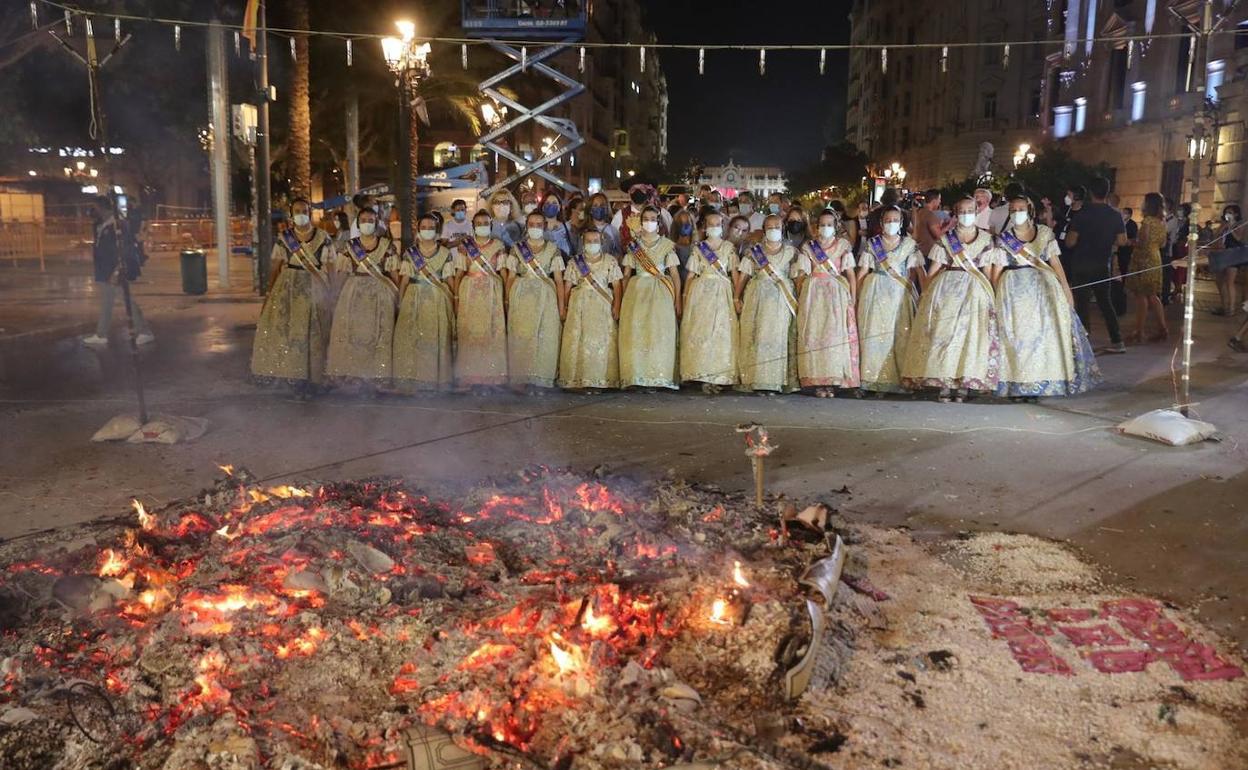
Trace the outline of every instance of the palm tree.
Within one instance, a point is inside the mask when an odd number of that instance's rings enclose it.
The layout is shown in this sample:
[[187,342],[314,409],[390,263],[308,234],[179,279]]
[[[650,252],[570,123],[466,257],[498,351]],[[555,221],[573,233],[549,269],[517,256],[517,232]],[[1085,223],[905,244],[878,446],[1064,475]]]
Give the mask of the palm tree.
[[[311,121],[309,91],[309,47],[307,34],[294,34],[295,60],[293,64],[289,116],[289,134],[287,158],[287,167],[292,195],[309,195],[311,191]],[[291,0],[291,28],[298,30],[310,30],[309,0]]]

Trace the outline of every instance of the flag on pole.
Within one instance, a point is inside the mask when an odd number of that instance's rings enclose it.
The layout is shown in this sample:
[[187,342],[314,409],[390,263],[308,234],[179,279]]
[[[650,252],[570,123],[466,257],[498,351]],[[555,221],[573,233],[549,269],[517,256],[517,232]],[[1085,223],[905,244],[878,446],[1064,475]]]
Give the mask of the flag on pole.
[[242,36],[248,40],[253,51],[256,47],[258,16],[260,0],[247,0],[244,15],[242,31]]

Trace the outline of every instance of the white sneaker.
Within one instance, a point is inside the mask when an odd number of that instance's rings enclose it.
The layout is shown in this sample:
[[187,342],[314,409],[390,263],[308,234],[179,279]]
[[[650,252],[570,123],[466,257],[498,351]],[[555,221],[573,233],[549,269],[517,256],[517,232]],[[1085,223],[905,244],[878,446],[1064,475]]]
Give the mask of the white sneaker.
[[149,332],[141,333],[136,336],[136,345],[145,345],[153,343],[155,339],[154,335]]
[[81,339],[82,344],[89,346],[108,346],[108,339],[97,334],[92,334]]

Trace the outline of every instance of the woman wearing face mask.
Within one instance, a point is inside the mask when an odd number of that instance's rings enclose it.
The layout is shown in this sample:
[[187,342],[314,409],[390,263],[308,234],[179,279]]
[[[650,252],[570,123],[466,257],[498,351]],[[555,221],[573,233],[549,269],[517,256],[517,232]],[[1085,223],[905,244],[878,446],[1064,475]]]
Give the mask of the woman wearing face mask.
[[749,247],[739,263],[739,272],[749,280],[739,282],[737,290],[741,305],[738,356],[741,386],[747,390],[770,392],[797,390],[796,343],[796,318],[798,306],[790,277],[793,263],[797,257],[797,251],[784,240],[784,219],[778,215],[770,215],[764,221],[764,242]]
[[679,271],[683,282],[687,276],[687,267],[692,247],[697,238],[693,214],[686,210],[680,210],[673,216],[671,232],[671,237],[675,247],[680,266]]
[[785,216],[785,242],[798,251],[805,244],[810,235],[810,227],[806,212],[799,206],[793,206]]
[[[1243,218],[1239,205],[1231,204],[1224,207],[1220,221],[1217,226],[1215,238],[1210,245],[1211,250],[1242,247],[1243,229]],[[1234,316],[1239,311],[1239,267],[1225,267],[1214,271],[1215,278],[1221,302],[1221,307],[1213,311],[1213,315]],[[1165,334],[1152,338],[1148,341],[1164,341]],[[1136,261],[1133,255],[1132,270],[1141,269],[1135,267]],[[1147,281],[1150,273],[1138,277]],[[1161,327],[1164,333],[1164,319]]]
[[513,389],[522,392],[530,388],[551,388],[555,385],[560,350],[561,318],[564,314],[565,290],[563,279],[565,262],[555,243],[547,239],[546,224],[550,219],[541,212],[532,212],[527,219],[527,237],[514,246],[506,263],[509,273],[506,284],[508,301],[508,319],[507,338],[509,383]]
[[333,247],[326,234],[311,224],[309,203],[304,199],[296,199],[291,206],[293,230],[284,230],[276,240],[271,257],[274,267],[268,283],[269,289],[258,320],[251,361],[251,374],[261,383],[283,383],[293,387],[297,396],[303,398],[310,395],[323,378],[331,314],[329,268],[333,258]]
[[717,213],[708,213],[704,219],[705,239],[698,242],[690,254],[687,266],[688,278],[685,284],[679,350],[681,382],[701,382],[704,393],[718,393],[722,386],[731,386],[737,383],[738,320],[735,304],[735,283],[738,265],[736,248],[724,238],[723,217]]
[[617,263],[622,257],[619,234],[615,227],[611,225],[612,212],[606,195],[600,192],[595,194],[590,198],[586,225],[584,232],[594,230],[600,234],[603,252],[616,258]]
[[860,286],[857,317],[861,352],[860,356],[861,388],[878,394],[907,392],[901,383],[900,364],[906,348],[918,303],[918,293],[915,288],[924,267],[924,259],[915,241],[902,233],[903,219],[901,211],[894,207],[882,212],[882,235],[866,239],[858,257],[858,278]]
[[850,242],[839,236],[838,218],[830,209],[819,216],[817,236],[802,246],[791,273],[795,280],[798,300],[797,327],[797,368],[801,387],[813,389],[816,396],[830,398],[834,395],[833,388],[857,388],[859,384],[859,345],[855,304],[857,278],[854,272],[855,262]]
[[474,236],[463,241],[455,253],[456,318],[457,348],[455,361],[456,383],[460,389],[503,386],[508,380],[505,284],[509,272],[506,265],[508,254],[501,240],[492,236],[491,220],[486,212],[480,211],[473,218]]
[[360,236],[350,241],[335,259],[335,271],[345,277],[334,315],[327,354],[326,375],[339,381],[353,385],[371,394],[378,388],[389,386],[392,375],[392,349],[398,289],[386,271],[396,258],[394,244],[383,233],[375,212],[364,208],[356,218]]
[[646,207],[655,207],[659,214],[659,234],[671,233],[672,215],[665,209],[659,209],[656,204],[657,196],[653,187],[647,184],[638,182],[631,185],[628,190],[631,202],[616,212],[612,220],[612,224],[620,236],[621,248],[626,252],[630,247],[632,242],[642,231],[642,213]]
[[530,189],[526,189],[521,192],[520,198],[521,208],[520,214],[526,218],[530,214],[538,210],[539,206],[537,195]]
[[563,218],[570,230],[571,255],[580,253],[580,235],[589,225],[586,200],[581,197],[572,197],[565,206]]
[[439,242],[436,220],[427,214],[417,221],[417,243],[401,256],[396,256],[389,267],[391,277],[399,286],[400,300],[394,338],[392,368],[395,386],[402,392],[409,393],[450,389],[453,382],[452,354],[455,320],[453,280],[455,276],[454,260],[450,249]]
[[619,387],[619,357],[616,322],[619,318],[623,292],[623,274],[617,261],[604,252],[602,234],[593,228],[583,233],[582,252],[570,260],[564,275],[568,290],[559,360],[559,387],[572,390],[599,390]]
[[631,243],[623,261],[624,291],[620,317],[619,342],[621,383],[623,387],[664,388],[677,389],[677,322],[681,314],[681,285],[678,269],[679,263],[673,242],[659,234],[660,213],[656,207],[648,206],[642,210],[639,232]]
[[555,245],[562,256],[566,257],[572,253],[573,236],[569,224],[563,220],[563,206],[558,196],[553,192],[548,192],[543,198],[540,212],[545,218],[545,239]]
[[1060,248],[1052,229],[1035,221],[1032,204],[1026,197],[1018,196],[1008,202],[1009,219],[998,238],[996,256],[997,313],[1002,353],[998,395],[1018,399],[1033,400],[1042,396],[1065,396],[1084,392],[1099,382],[1100,375],[1086,332],[1073,309],[1073,297],[1060,261]]
[[491,237],[501,241],[508,250],[524,236],[523,216],[520,212],[521,208],[519,203],[511,193],[505,190],[499,190],[490,197],[488,203],[490,212],[493,218],[491,229]]
[[999,377],[1000,353],[992,278],[995,255],[991,235],[976,226],[976,201],[968,197],[958,201],[954,208],[957,224],[929,253],[928,283],[919,304],[901,368],[903,385],[911,389],[939,388],[939,400],[963,402],[969,391],[991,392],[996,390]]
[[[1138,343],[1144,340],[1147,322],[1150,316],[1156,320],[1157,333],[1147,338],[1147,342],[1164,342],[1168,337],[1168,330],[1160,295],[1162,289],[1161,250],[1165,247],[1166,239],[1165,225],[1161,218],[1164,204],[1160,193],[1150,192],[1144,198],[1143,217],[1131,255],[1127,277],[1123,279],[1127,293],[1135,300],[1135,330],[1125,341]],[[1225,246],[1239,245],[1232,231],[1239,214],[1238,206],[1231,205],[1224,208]],[[1222,272],[1230,274],[1226,288],[1230,295],[1227,299],[1234,304],[1237,286],[1234,275],[1236,268],[1228,268]],[[1232,303],[1230,313],[1237,309]]]

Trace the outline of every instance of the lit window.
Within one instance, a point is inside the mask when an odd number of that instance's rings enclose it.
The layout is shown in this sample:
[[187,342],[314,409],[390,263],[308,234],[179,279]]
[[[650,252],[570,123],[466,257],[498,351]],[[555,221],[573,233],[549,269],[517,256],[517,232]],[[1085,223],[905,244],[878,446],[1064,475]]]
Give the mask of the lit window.
[[486,161],[490,155],[490,150],[482,144],[475,144],[470,151],[470,162]]
[[1223,85],[1225,76],[1225,70],[1226,64],[1225,60],[1217,60],[1209,62],[1206,77],[1206,98],[1214,102],[1218,102],[1218,88]]
[[1068,105],[1062,105],[1054,108],[1054,136],[1059,139],[1069,136],[1071,132],[1071,119],[1072,107]]
[[434,166],[438,168],[443,168],[454,165],[460,164],[460,150],[458,146],[451,142],[440,142],[435,146],[434,153]]
[[1080,133],[1084,131],[1086,127],[1087,101],[1086,97],[1078,97],[1075,101],[1074,133]]
[[1131,122],[1135,123],[1143,120],[1146,100],[1146,91],[1147,85],[1145,81],[1136,81],[1131,87],[1132,94],[1131,99]]

